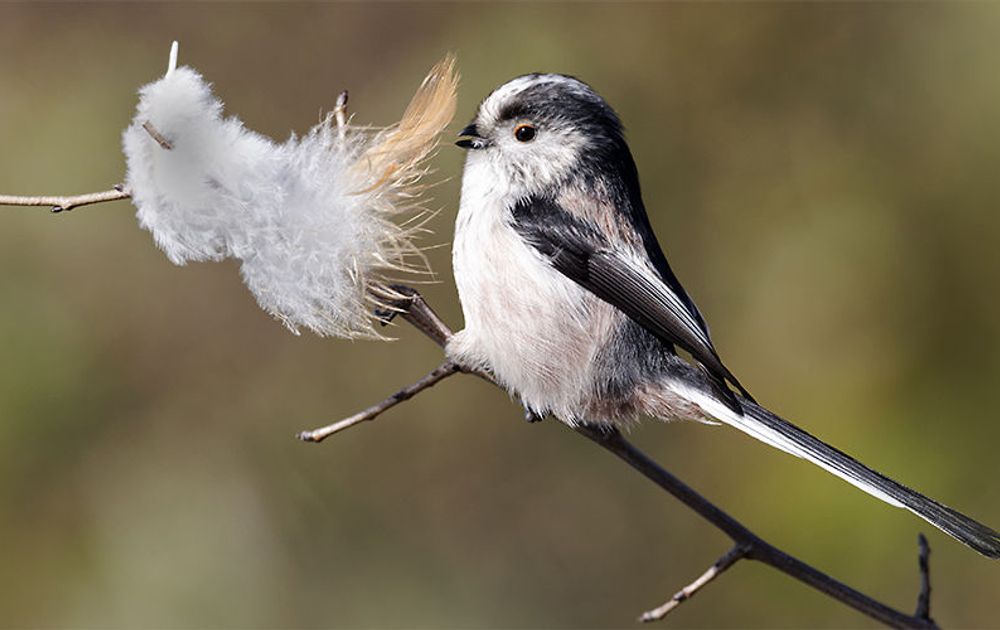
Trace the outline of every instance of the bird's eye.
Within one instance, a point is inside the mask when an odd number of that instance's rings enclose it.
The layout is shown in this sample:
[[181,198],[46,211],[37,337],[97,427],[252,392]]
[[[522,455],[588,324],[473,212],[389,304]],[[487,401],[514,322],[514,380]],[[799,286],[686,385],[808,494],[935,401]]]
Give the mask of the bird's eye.
[[535,127],[529,124],[520,124],[515,128],[514,133],[516,139],[520,142],[529,142],[534,139],[536,132]]

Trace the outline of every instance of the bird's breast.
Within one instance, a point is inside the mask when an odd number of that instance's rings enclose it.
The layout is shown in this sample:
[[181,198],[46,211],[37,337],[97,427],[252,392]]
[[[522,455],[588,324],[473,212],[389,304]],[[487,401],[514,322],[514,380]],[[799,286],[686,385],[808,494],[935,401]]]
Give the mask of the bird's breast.
[[449,353],[465,365],[487,368],[528,406],[538,413],[552,412],[567,422],[582,420],[595,390],[593,365],[601,349],[610,339],[618,315],[611,307],[560,274],[519,236],[511,226],[507,196],[490,180],[467,166],[453,249],[454,272],[465,319],[465,328],[449,346]]

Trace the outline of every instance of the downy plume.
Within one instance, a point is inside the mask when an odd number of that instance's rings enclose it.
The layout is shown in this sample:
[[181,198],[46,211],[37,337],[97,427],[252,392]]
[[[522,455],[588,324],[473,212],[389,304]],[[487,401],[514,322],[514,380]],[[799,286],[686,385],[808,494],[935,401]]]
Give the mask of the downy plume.
[[438,143],[439,134],[454,116],[458,78],[452,55],[432,67],[396,126],[380,130],[339,124],[334,111],[302,137],[291,136],[283,145],[247,128],[235,117],[223,117],[223,106],[202,76],[190,67],[176,67],[176,42],[164,77],[141,88],[135,117],[123,135],[128,178],[140,225],[152,233],[157,244],[175,264],[233,258],[240,260],[242,278],[261,306],[295,332],[302,326],[322,335],[349,337],[378,337],[371,314],[394,296],[388,286],[391,273],[428,271],[423,256],[413,241],[428,213],[421,203],[428,161]]

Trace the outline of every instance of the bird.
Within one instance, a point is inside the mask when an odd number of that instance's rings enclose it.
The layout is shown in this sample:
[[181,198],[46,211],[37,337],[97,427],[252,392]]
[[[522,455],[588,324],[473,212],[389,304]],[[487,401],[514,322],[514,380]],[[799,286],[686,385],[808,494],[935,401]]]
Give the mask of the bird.
[[720,359],[704,317],[671,268],[653,230],[642,199],[638,172],[617,113],[591,86],[576,78],[561,74],[537,73],[519,76],[496,88],[480,102],[472,122],[460,131],[457,145],[466,151],[452,253],[453,272],[466,324],[445,346],[448,358],[463,369],[484,371],[521,402],[530,421],[551,415],[570,426],[589,425],[616,428],[642,417],[729,425],[771,446],[811,462],[884,502],[910,511],[984,556],[1000,559],[1000,533],[873,470],[760,405]]

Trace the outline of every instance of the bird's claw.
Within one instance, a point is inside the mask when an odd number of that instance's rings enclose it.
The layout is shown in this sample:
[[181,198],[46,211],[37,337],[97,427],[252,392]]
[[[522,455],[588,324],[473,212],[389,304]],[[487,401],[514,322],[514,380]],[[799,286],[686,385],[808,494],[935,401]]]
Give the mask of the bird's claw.
[[394,284],[388,287],[397,297],[386,300],[385,307],[378,307],[373,310],[373,313],[383,327],[391,323],[397,315],[408,308],[412,302],[419,294],[413,289],[404,285]]
[[525,420],[529,423],[535,423],[539,422],[543,420],[545,416],[539,414],[534,411],[528,407],[524,405],[524,414]]

